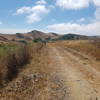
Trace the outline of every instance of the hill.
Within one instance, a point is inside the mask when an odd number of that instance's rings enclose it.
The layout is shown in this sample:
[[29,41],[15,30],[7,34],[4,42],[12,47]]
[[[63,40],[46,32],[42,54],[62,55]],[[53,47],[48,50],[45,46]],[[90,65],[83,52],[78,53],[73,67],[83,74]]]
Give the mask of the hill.
[[100,38],[99,36],[92,36],[80,35],[71,33],[67,34],[65,34],[59,35],[61,34],[50,32],[52,33],[45,33],[40,31],[34,30],[33,31],[25,33],[21,33],[11,34],[0,34],[0,42],[1,40],[4,41],[8,41],[6,40],[13,41],[24,41],[22,40],[27,41],[31,41],[36,39],[40,39],[48,41],[52,41],[67,40],[80,40],[95,39]]

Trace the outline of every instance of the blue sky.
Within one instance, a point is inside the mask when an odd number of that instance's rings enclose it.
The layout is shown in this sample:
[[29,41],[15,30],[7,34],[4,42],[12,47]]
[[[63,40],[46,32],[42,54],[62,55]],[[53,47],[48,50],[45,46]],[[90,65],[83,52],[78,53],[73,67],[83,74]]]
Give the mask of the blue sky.
[[100,0],[0,0],[0,33],[10,33],[25,32],[33,30],[40,30],[46,32],[57,32],[61,34],[66,33],[73,33],[89,35],[100,35]]

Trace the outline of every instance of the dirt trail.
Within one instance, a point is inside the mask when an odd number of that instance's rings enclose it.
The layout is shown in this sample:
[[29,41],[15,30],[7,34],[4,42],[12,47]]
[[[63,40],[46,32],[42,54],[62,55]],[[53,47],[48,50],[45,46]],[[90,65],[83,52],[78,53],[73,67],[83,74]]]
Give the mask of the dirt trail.
[[53,43],[48,43],[47,46],[46,46],[40,50],[34,56],[30,64],[29,64],[18,74],[17,78],[12,81],[5,87],[0,91],[0,100],[100,100],[100,70],[96,69],[99,65],[97,62],[87,56],[80,53],[72,49],[68,48],[61,47],[60,45],[57,45]]
[[56,69],[56,73],[63,77],[63,79],[67,88],[67,96],[66,100],[100,100],[100,72],[98,70],[94,69],[89,60],[88,62],[88,59],[85,59],[77,53],[76,54],[69,50],[67,50],[58,46],[49,45],[50,50],[51,54],[52,62],[52,67],[53,65]]

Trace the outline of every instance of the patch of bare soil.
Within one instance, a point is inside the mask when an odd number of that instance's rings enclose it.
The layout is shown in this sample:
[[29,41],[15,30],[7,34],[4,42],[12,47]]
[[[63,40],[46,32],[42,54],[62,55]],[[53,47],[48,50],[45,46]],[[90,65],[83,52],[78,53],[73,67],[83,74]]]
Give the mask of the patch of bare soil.
[[65,88],[62,80],[60,80],[60,78],[58,76],[54,75],[51,76],[51,75],[43,73],[33,73],[35,74],[31,74],[26,76],[21,77],[14,81],[2,91],[2,95],[0,95],[0,100],[66,100],[64,99],[66,95],[65,96],[66,92],[66,88]]

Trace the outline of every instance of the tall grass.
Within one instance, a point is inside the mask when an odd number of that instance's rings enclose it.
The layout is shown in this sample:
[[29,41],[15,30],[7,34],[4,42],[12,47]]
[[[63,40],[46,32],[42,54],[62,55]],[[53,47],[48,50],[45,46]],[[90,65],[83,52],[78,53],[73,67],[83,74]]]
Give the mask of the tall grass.
[[100,42],[92,41],[94,42],[91,41],[87,41],[89,42],[82,42],[72,45],[71,44],[71,48],[77,49],[76,50],[84,53],[93,57],[97,60],[100,60]]
[[96,58],[95,59],[100,61],[100,40],[84,40],[86,41],[82,40],[76,41],[78,40],[74,41],[66,41],[62,42],[63,45],[61,46],[71,48],[83,53],[84,53],[91,56],[92,57]]
[[[32,46],[20,44],[19,46],[17,43],[16,48],[15,46],[12,50],[11,47],[11,46],[5,48],[7,49],[2,49],[5,51],[3,51],[4,55],[0,56],[0,86],[5,85],[3,84],[7,83],[17,76],[17,75],[19,71],[19,69],[20,69],[25,65],[29,63],[30,63],[31,58],[32,58],[31,54],[31,50]],[[3,48],[6,46],[4,44],[4,47]]]

